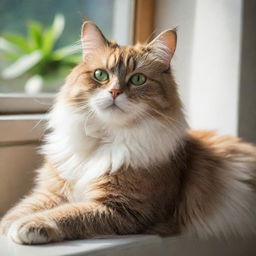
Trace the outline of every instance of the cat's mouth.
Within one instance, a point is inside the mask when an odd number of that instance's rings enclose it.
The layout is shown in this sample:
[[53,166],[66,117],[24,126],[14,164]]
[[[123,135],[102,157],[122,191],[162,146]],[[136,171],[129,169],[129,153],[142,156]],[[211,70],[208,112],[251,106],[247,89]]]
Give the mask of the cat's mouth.
[[113,103],[105,108],[105,110],[118,111],[123,112],[124,114],[125,111],[117,105],[115,101],[113,101]]

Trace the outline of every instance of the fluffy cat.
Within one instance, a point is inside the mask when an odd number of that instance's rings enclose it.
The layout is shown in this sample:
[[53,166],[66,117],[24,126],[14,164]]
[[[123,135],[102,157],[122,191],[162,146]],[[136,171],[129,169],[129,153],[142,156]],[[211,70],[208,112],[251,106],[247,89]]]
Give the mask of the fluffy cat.
[[90,22],[85,22],[82,28],[83,61],[74,68],[60,92],[51,113],[48,126],[49,130],[43,150],[46,162],[38,172],[35,186],[32,192],[7,213],[2,219],[0,230],[16,243],[25,244],[38,244],[73,239],[80,239],[103,235],[146,234],[170,235],[184,233],[194,233],[202,236],[235,233],[244,234],[250,229],[254,230],[252,205],[255,201],[256,173],[256,148],[236,138],[224,136],[217,136],[214,132],[202,131],[190,131],[183,115],[182,106],[171,71],[170,62],[176,47],[176,31],[168,30],[163,32],[147,45],[121,46],[107,40],[96,26]]

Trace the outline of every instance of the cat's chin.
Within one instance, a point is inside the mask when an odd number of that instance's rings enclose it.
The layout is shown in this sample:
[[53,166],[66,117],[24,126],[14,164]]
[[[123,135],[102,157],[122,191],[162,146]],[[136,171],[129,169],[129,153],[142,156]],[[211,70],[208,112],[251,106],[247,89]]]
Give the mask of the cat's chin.
[[123,127],[125,126],[129,126],[135,121],[134,118],[131,113],[127,113],[119,107],[118,106],[113,104],[113,105],[106,107],[108,108],[102,109],[98,109],[96,112],[96,114],[101,121],[112,126],[119,126]]

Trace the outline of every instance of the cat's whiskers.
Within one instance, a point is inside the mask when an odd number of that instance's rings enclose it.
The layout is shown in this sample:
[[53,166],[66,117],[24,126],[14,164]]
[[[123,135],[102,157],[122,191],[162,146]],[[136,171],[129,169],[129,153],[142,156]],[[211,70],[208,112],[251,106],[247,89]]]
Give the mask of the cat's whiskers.
[[83,49],[82,47],[81,40],[78,40],[72,44],[71,45],[70,47],[69,45],[68,51],[70,54],[81,53]]
[[[139,119],[141,120],[145,120],[145,115],[148,118],[157,122],[164,128],[168,128],[168,126],[162,122],[162,121],[158,119],[153,115],[141,108],[143,107],[136,105],[132,106],[137,110],[138,116]],[[171,124],[170,119],[168,123],[169,124]]]
[[163,118],[166,120],[164,121],[168,121],[166,122],[173,125],[173,123],[177,123],[177,125],[183,125],[180,121],[164,114],[165,113],[162,113],[159,111],[155,109],[150,109],[152,110],[157,114]]
[[41,136],[40,135],[39,140],[43,139],[42,138],[45,134],[47,130],[48,129],[46,125],[41,125],[40,124],[44,121],[45,121],[45,118],[43,117],[41,118],[40,118],[38,122],[35,124],[31,130],[32,131],[35,129],[40,125],[41,128],[43,129]]

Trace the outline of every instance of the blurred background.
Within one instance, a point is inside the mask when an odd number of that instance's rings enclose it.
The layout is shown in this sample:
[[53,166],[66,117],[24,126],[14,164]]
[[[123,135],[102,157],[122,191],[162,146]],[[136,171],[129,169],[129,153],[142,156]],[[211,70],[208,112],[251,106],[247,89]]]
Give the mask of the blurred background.
[[45,114],[51,106],[55,95],[68,73],[81,58],[79,42],[81,23],[86,19],[92,20],[100,27],[108,39],[116,40],[121,45],[144,42],[163,30],[178,27],[178,42],[177,49],[172,61],[173,71],[179,86],[180,93],[188,120],[192,128],[219,130],[219,134],[227,134],[239,136],[250,142],[256,143],[256,0],[250,0],[88,0],[0,0],[0,170],[0,216],[30,188],[34,170],[42,161],[36,151],[42,139]]
[[[0,113],[17,112],[40,112],[40,107],[44,112],[47,106],[38,106],[30,95],[39,96],[48,102],[53,95],[42,95],[56,92],[63,82],[70,69],[79,61],[81,56],[79,50],[80,28],[83,20],[88,19],[94,21],[102,30],[108,39],[113,39],[122,45],[134,43],[138,41],[144,42],[164,29],[178,27],[178,46],[173,61],[173,68],[180,90],[189,122],[192,128],[215,129],[221,133],[241,136],[250,142],[256,142],[256,119],[255,58],[255,0],[193,0],[189,1],[181,0],[92,0],[46,0],[42,1],[28,0],[1,0],[0,5],[0,92],[2,101],[0,108]],[[17,95],[23,92],[27,95]],[[18,104],[17,98],[22,103]],[[11,100],[15,95],[15,101]]]
[[[84,19],[94,20],[104,31],[107,37],[112,37],[113,33],[113,25],[114,1],[110,0],[102,1],[76,0],[72,1],[64,0],[59,0],[55,1],[49,0],[44,1],[26,0],[5,0],[0,3],[1,22],[0,25],[0,33],[1,69],[2,67],[0,86],[0,92],[24,92],[32,94],[44,92],[56,92],[71,68],[80,61],[79,42],[79,37],[81,24]],[[41,79],[41,84],[39,85]]]

